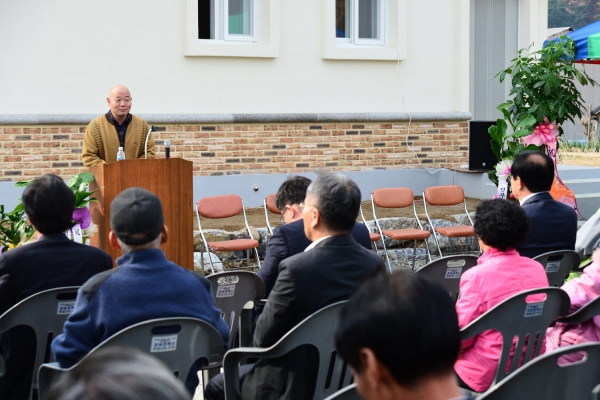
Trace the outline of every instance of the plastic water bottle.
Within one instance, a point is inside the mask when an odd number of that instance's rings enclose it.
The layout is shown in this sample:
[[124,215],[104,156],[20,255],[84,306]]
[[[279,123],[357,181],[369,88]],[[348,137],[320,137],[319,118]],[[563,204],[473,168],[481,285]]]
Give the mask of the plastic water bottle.
[[123,147],[119,147],[118,149],[117,156],[117,161],[120,161],[125,159],[125,154],[123,150]]

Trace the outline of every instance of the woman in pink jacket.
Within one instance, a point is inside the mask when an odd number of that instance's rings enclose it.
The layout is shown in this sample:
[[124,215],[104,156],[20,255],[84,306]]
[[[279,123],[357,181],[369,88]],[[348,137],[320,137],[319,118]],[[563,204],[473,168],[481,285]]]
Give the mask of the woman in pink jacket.
[[[600,342],[600,315],[593,318],[580,324],[570,325],[559,323],[547,330],[546,337],[546,353],[559,347],[561,347],[589,342]],[[572,313],[600,295],[600,249],[596,248],[592,257],[593,261],[589,266],[585,268],[583,274],[579,277],[568,282],[561,287],[569,296],[571,303],[569,313]],[[583,353],[576,353],[564,356],[559,359],[559,364],[564,364],[580,360],[583,356]]]
[[[506,200],[498,199],[481,202],[476,210],[474,228],[483,252],[478,261],[478,265],[468,270],[462,275],[460,285],[460,297],[456,305],[461,329],[493,307],[507,298],[522,291],[549,286],[544,267],[536,261],[519,255],[515,248],[524,238],[528,230],[529,222],[527,215],[517,204]],[[502,344],[501,334],[496,331],[486,331],[474,337],[462,342],[462,351],[454,367],[459,379],[459,384],[465,388],[479,392],[487,390],[491,384],[496,371]]]

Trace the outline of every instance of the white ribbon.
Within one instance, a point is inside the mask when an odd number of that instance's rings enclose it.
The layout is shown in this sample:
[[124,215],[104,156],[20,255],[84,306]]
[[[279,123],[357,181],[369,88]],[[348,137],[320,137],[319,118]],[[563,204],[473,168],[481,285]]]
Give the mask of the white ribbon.
[[72,235],[73,240],[78,243],[83,243],[83,233],[80,224],[75,224],[70,230],[70,232]]

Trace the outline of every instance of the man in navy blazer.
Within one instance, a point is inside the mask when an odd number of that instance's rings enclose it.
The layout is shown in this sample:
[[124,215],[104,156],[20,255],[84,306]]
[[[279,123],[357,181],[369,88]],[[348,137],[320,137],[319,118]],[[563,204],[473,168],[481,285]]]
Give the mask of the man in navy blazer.
[[[75,195],[59,176],[48,174],[36,179],[25,188],[22,197],[23,206],[30,222],[42,236],[35,242],[18,247],[0,255],[0,315],[19,302],[32,295],[45,290],[68,286],[80,286],[97,273],[111,269],[113,264],[109,255],[102,250],[71,241],[63,233],[72,226],[72,216],[75,206]],[[35,338],[30,328],[26,326],[17,326],[0,336],[0,352],[6,363],[6,373],[0,380],[0,399],[24,400],[28,398],[32,381],[33,367],[33,360],[35,356]]]
[[554,200],[548,192],[554,180],[554,164],[551,158],[544,153],[537,151],[526,151],[519,154],[512,163],[511,170],[511,187],[513,193],[530,219],[530,226],[525,241],[516,249],[521,256],[532,258],[547,252],[559,250],[574,250],[577,230],[577,215],[571,207]]
[[[276,205],[282,212],[282,219],[285,224],[275,228],[269,242],[269,247],[262,265],[257,274],[264,281],[266,289],[265,298],[271,291],[279,273],[279,265],[281,261],[293,255],[303,252],[312,243],[305,235],[304,224],[300,207],[306,196],[307,189],[311,182],[308,178],[300,176],[294,176],[287,179],[280,187],[276,195]],[[356,223],[351,233],[355,241],[371,251],[371,243],[368,228],[360,223]]]

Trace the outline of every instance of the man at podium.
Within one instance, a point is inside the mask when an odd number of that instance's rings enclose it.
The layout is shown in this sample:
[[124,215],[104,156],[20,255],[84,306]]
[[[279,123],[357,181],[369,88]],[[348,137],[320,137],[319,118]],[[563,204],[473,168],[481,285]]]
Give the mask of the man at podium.
[[144,157],[147,149],[148,158],[155,158],[155,144],[151,134],[149,125],[146,121],[129,113],[132,103],[132,98],[128,89],[123,86],[115,86],[110,90],[107,102],[110,109],[106,114],[91,121],[87,128],[84,136],[82,154],[82,161],[87,168],[105,163],[117,161],[117,153],[120,146],[124,149],[125,159],[135,159]]

